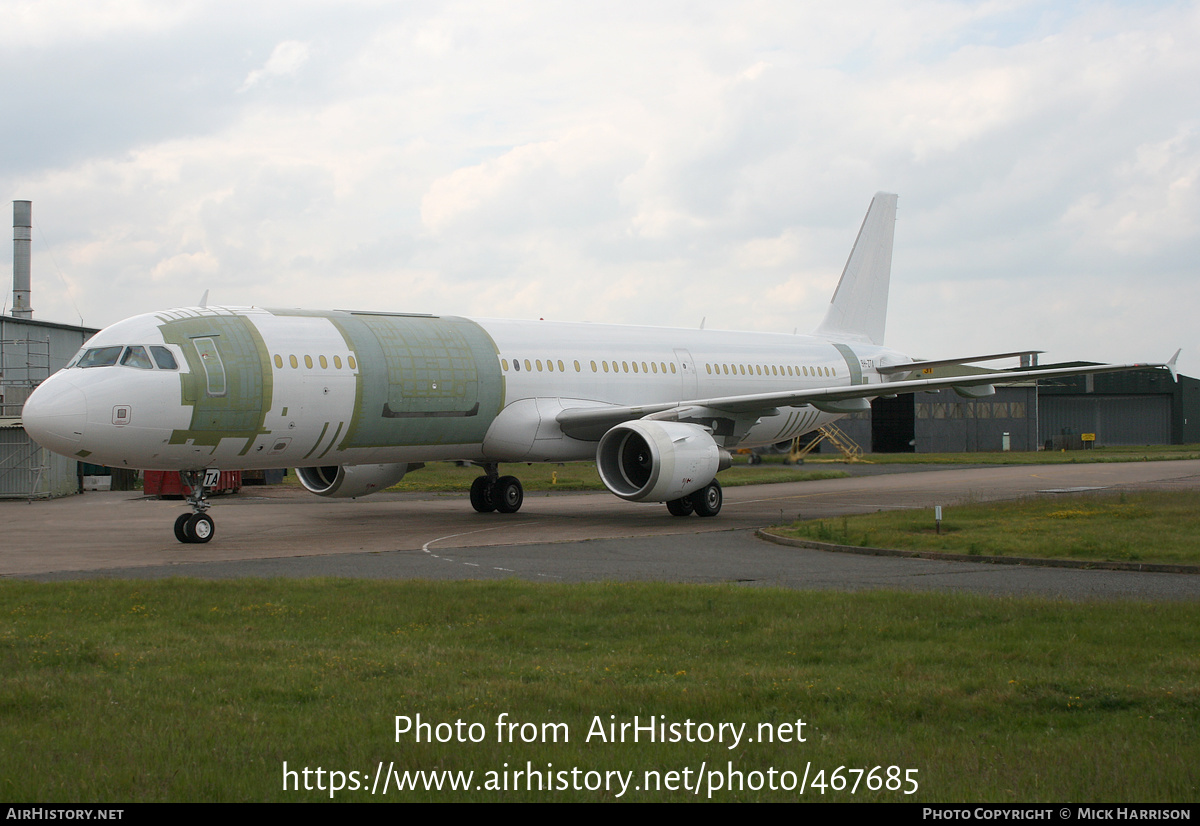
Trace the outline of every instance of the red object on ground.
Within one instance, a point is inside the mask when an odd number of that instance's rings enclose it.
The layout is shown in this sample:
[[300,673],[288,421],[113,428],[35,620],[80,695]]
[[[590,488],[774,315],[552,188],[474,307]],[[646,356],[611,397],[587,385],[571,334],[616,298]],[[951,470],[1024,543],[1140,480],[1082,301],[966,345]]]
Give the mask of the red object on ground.
[[[179,473],[175,471],[145,471],[143,491],[145,495],[168,496],[176,496],[183,497],[191,494],[191,487],[183,485]],[[209,493],[237,493],[241,486],[241,471],[222,471],[217,487]]]

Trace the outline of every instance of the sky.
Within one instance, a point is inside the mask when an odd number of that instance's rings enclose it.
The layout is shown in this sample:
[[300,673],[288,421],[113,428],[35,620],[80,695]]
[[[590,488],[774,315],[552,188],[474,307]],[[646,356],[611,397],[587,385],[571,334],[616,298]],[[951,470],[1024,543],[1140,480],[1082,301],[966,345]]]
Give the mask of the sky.
[[[0,195],[34,202],[32,308],[37,319],[101,327],[138,313],[197,303],[206,289],[213,304],[372,310],[804,333],[818,326],[874,192],[899,193],[887,344],[917,357],[931,358],[1032,348],[1048,351],[1041,360],[1164,361],[1179,347],[1181,371],[1200,376],[1200,6],[1197,2],[756,2],[318,1],[5,0],[0,55],[6,81],[0,94]],[[0,310],[12,312],[7,285]]]

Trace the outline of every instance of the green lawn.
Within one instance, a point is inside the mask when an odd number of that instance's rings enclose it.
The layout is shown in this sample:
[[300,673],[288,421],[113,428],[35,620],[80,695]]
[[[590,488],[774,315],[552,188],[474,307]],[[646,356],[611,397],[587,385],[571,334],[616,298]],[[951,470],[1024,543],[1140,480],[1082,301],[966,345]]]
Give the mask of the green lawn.
[[1003,555],[1089,561],[1126,561],[1200,565],[1200,491],[1157,491],[1131,494],[1057,495],[992,504],[963,504],[944,507],[940,535],[931,509],[880,512],[831,520],[811,520],[771,529],[781,535],[847,545],[983,555]]
[[[0,583],[0,789],[4,799],[39,803],[163,801],[289,801],[330,799],[316,787],[316,768],[365,784],[378,769],[475,772],[473,785],[508,783],[509,790],[417,791],[382,796],[344,789],[338,800],[613,800],[616,790],[527,789],[516,770],[579,771],[579,781],[632,772],[623,800],[704,800],[720,777],[714,801],[856,800],[1022,802],[1193,802],[1200,794],[1200,605],[1123,603],[1087,604],[945,595],[811,593],[719,585],[364,582],[343,580],[206,582],[176,580],[148,582]],[[681,742],[607,742],[588,733],[636,718],[677,725]],[[740,724],[753,742],[686,742],[685,722],[699,738],[705,725]],[[912,777],[917,793],[867,789],[869,771],[877,779]],[[650,772],[660,783],[704,780],[701,792],[638,789]],[[312,770],[310,791],[284,790],[283,762],[292,771]],[[806,791],[763,788],[773,773],[779,785],[808,776]],[[456,742],[456,722],[482,733],[479,742]],[[431,727],[416,742],[416,714]],[[408,718],[407,732],[397,737],[396,716]],[[502,738],[498,720],[519,724]],[[744,788],[728,789],[738,771]]]

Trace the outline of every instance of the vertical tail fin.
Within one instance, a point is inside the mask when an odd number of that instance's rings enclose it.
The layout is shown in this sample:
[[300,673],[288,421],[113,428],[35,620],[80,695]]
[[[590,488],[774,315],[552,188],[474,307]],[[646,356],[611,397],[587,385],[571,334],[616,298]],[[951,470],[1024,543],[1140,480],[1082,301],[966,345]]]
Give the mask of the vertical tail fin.
[[884,342],[897,195],[880,192],[874,196],[825,317],[815,333],[821,336],[862,340],[880,345]]

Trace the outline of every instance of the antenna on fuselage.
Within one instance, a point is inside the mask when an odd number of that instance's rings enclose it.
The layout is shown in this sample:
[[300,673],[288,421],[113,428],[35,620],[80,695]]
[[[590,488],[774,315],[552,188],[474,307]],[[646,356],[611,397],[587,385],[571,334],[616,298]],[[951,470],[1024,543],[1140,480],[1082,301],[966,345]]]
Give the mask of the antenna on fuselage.
[[207,301],[209,296],[209,290],[206,289],[203,294],[199,302],[198,306],[204,309],[207,305]]

